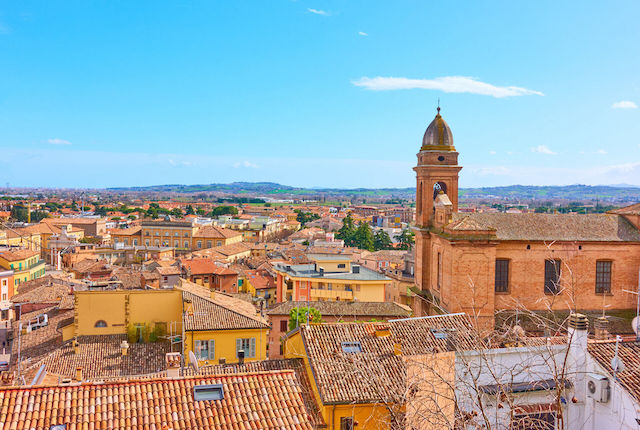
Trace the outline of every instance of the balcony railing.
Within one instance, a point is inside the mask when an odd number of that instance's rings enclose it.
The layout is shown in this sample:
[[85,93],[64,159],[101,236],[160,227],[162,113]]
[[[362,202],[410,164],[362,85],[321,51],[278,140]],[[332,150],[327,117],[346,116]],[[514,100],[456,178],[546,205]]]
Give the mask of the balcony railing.
[[353,300],[353,291],[334,290],[330,290],[313,288],[310,291],[310,297],[331,299],[335,300],[337,297],[341,300]]

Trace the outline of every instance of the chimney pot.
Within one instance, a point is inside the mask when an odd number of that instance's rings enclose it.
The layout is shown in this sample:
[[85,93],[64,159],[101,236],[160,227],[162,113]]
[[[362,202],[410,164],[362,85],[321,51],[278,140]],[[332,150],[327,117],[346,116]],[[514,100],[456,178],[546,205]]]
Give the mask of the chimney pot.
[[129,343],[125,340],[123,340],[120,345],[121,351],[123,356],[126,356],[128,352],[129,347]]
[[76,370],[76,380],[78,381],[82,381],[83,379],[83,368],[81,367],[77,367]]
[[569,327],[570,327],[576,330],[584,330],[584,331],[588,330],[588,318],[584,314],[576,313],[572,313],[569,318]]
[[399,356],[402,354],[401,342],[395,342],[394,345],[394,355]]
[[594,323],[595,337],[598,340],[605,340],[609,338],[609,321],[607,317],[603,316],[598,318]]
[[239,350],[238,353],[238,360],[239,364],[243,364],[244,362],[245,355],[245,351],[243,350]]

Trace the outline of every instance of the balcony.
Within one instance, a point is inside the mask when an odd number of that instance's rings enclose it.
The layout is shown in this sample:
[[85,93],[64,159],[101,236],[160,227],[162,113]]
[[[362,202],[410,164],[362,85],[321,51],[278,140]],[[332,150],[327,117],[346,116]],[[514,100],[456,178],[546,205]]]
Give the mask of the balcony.
[[313,298],[319,298],[326,299],[335,300],[339,297],[339,300],[353,300],[353,291],[335,290],[331,290],[312,288],[310,291],[310,296]]

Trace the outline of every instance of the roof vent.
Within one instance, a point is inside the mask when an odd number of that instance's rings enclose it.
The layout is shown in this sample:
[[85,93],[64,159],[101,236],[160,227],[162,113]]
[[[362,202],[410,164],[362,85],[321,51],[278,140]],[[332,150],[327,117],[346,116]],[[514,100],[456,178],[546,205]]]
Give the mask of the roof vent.
[[584,314],[576,313],[572,313],[569,318],[569,327],[578,330],[588,330],[588,318]]
[[197,401],[223,400],[224,396],[224,389],[222,384],[212,384],[210,385],[200,385],[194,386],[194,399]]

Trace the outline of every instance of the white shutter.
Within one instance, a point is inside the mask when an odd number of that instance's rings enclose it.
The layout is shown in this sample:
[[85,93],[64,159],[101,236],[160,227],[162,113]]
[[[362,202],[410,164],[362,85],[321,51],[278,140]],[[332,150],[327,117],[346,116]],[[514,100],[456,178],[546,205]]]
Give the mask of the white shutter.
[[249,357],[251,357],[255,358],[256,354],[255,346],[256,344],[256,340],[255,338],[251,338],[250,341],[250,350]]
[[215,360],[215,340],[209,340],[209,360]]
[[242,339],[236,339],[236,358],[238,357],[238,353],[242,348]]

